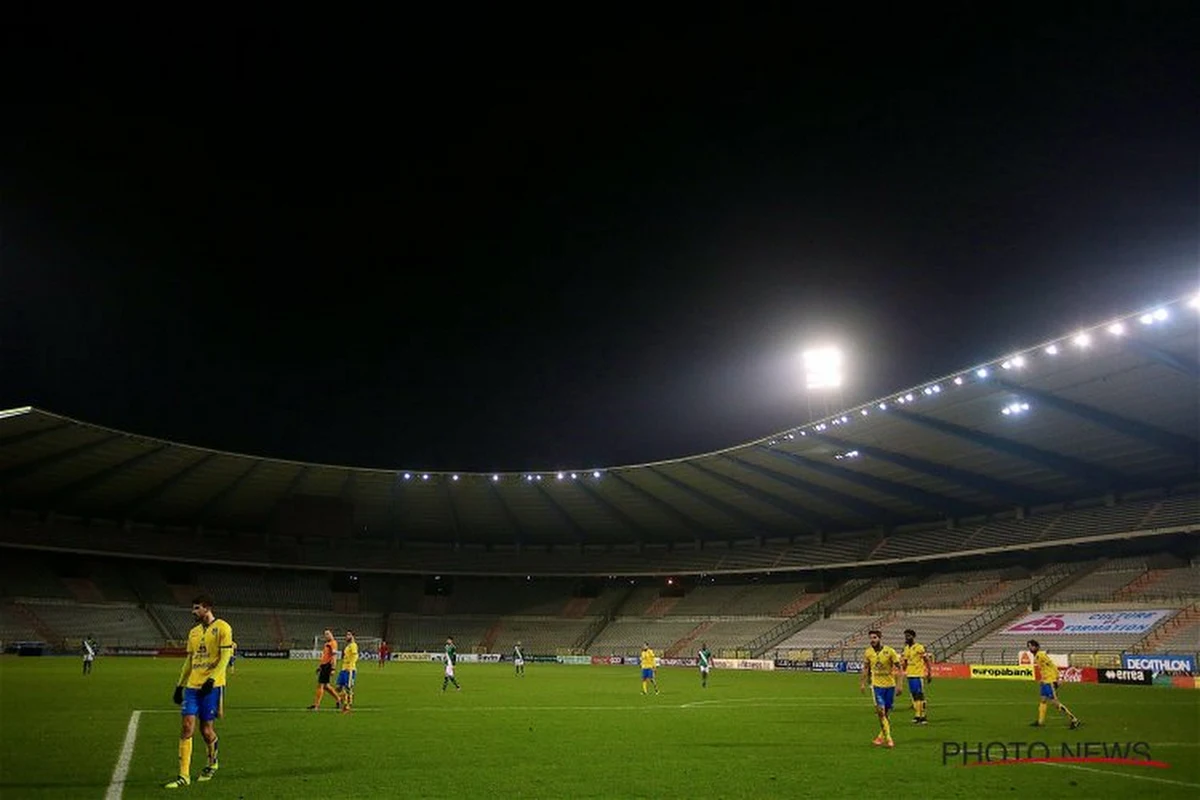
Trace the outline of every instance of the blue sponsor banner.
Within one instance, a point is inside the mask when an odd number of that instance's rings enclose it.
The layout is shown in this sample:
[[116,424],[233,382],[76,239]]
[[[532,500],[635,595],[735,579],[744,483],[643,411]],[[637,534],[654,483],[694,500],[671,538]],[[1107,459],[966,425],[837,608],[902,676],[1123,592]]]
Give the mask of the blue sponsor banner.
[[1180,654],[1124,654],[1122,658],[1122,666],[1126,669],[1139,669],[1148,671],[1152,673],[1184,673],[1195,674],[1196,667],[1194,655]]

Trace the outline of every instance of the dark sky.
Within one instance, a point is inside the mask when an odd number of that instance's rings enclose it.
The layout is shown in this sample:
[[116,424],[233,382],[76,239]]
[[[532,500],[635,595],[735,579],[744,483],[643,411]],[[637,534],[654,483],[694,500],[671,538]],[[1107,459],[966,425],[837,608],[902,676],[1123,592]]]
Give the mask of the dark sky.
[[798,354],[804,344],[830,336],[852,351],[854,380],[847,399],[867,399],[1099,319],[1194,289],[1198,249],[1197,70],[1190,3],[1028,7],[882,19],[857,9],[840,18],[614,19],[410,18],[308,28],[77,26],[6,27],[0,173],[0,407],[30,404],[113,427],[222,449],[363,466],[480,470],[608,465],[684,455],[739,443],[805,421]]

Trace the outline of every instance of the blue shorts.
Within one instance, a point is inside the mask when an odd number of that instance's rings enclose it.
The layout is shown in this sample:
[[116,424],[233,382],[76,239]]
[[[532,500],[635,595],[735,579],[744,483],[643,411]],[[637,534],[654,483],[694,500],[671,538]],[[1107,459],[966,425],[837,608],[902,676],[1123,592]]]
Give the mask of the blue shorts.
[[198,716],[202,722],[211,721],[217,719],[221,705],[221,700],[223,693],[223,687],[214,687],[208,695],[201,697],[197,688],[185,688],[181,712],[182,716]]
[[336,682],[337,687],[342,687],[353,688],[354,686],[356,675],[356,670],[340,670]]
[[911,694],[923,693],[923,679],[919,677],[908,677],[908,689]]
[[889,710],[893,707],[895,692],[895,687],[873,687],[874,697],[876,706]]
[[650,680],[654,678],[654,670],[651,668],[642,668],[642,680]]
[[1040,696],[1045,699],[1055,699],[1055,689],[1052,683],[1044,682],[1040,684]]

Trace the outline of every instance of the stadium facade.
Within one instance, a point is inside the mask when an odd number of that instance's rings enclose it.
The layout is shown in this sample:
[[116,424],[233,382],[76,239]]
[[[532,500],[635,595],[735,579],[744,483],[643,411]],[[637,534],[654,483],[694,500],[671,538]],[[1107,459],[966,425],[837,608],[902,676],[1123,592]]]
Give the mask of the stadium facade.
[[1145,648],[1152,632],[1180,629],[1171,641],[1192,643],[1200,511],[1200,309],[1194,296],[1101,322],[765,438],[721,451],[650,464],[487,473],[363,469],[232,454],[134,435],[24,407],[0,413],[0,545],[6,556],[2,638],[31,634],[65,638],[72,615],[102,618],[127,603],[148,641],[176,638],[171,605],[197,586],[234,598],[265,647],[310,639],[308,614],[343,614],[413,648],[450,627],[467,632],[467,646],[490,650],[499,639],[526,636],[557,650],[618,653],[650,633],[680,653],[701,634],[735,652],[799,651],[822,654],[857,646],[864,626],[914,619],[960,654],[1044,603],[1167,607],[1172,613],[1138,635],[1093,644],[1118,651]]

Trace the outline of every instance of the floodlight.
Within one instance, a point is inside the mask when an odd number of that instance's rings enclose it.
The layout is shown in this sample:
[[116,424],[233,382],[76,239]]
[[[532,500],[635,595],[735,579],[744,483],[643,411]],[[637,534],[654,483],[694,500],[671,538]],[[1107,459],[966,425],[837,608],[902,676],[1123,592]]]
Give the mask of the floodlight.
[[1145,313],[1139,317],[1139,322],[1144,325],[1149,325],[1154,322],[1154,318],[1153,314],[1149,313]]
[[1114,336],[1120,336],[1125,332],[1124,324],[1119,321],[1108,326],[1107,331]]
[[866,417],[869,413],[868,409],[864,408],[862,409],[861,410],[861,415]]
[[1078,346],[1085,349],[1091,343],[1091,336],[1085,332],[1081,332],[1074,337],[1073,342]]
[[405,481],[406,480],[410,480],[412,476],[411,477],[411,473],[404,473],[403,477]]
[[1164,321],[1169,317],[1169,312],[1164,308],[1160,308],[1155,310],[1153,314],[1155,321]]
[[453,481],[457,482],[459,480],[459,476],[456,474],[454,475],[452,475],[452,481]]
[[1025,358],[1021,355],[1013,357],[1012,362],[1013,366],[1019,368],[1023,367],[1025,364]]
[[941,388],[939,384],[936,384],[931,387],[933,394],[937,394],[941,392]]
[[988,369],[984,368],[980,368],[976,370],[976,376],[979,378],[987,378],[989,374]]
[[1189,307],[1193,308],[1200,309],[1200,294],[1196,294],[1188,303]]
[[426,481],[429,479],[429,475],[427,474],[423,474],[422,476],[422,480],[425,481]]
[[598,471],[594,471],[593,473],[593,477],[597,479],[601,477],[601,473]]
[[577,479],[577,474],[575,473],[571,473],[571,479],[573,480]]
[[878,406],[879,410],[887,410],[887,406],[888,407],[886,402],[880,402]]
[[494,474],[492,477],[493,482],[497,482],[500,480],[500,476],[498,474]]
[[964,383],[962,376],[958,376],[954,378],[954,384],[960,386]]
[[564,473],[560,472],[558,473],[557,474],[557,479],[561,481],[562,480],[564,479]]
[[837,347],[827,346],[804,351],[803,357],[806,385],[807,389],[828,389],[841,387],[843,380],[843,355]]
[[905,396],[906,401],[911,402],[914,400],[913,396],[911,393],[907,393]]
[[1046,354],[1051,355],[1057,355],[1059,351],[1057,345],[1052,344],[1045,348]]

